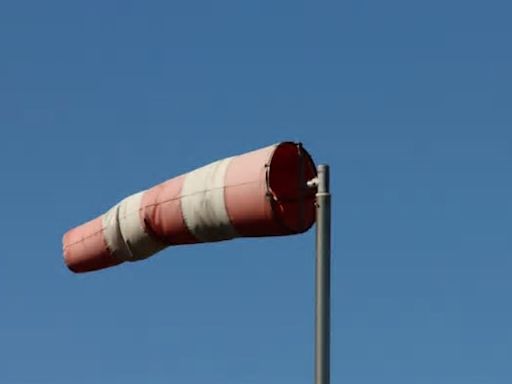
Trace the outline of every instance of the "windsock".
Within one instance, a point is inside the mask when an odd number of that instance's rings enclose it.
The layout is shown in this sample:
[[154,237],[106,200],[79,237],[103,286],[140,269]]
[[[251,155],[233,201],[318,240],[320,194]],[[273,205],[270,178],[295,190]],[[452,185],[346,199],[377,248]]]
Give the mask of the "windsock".
[[63,250],[65,263],[72,272],[88,272],[114,266],[124,262],[144,259],[169,246],[227,240],[239,237],[254,237],[288,235],[306,232],[315,221],[315,191],[307,187],[307,182],[316,176],[316,169],[312,158],[300,143],[283,142],[261,149],[220,160],[164,182],[153,187],[125,198],[101,216],[68,231],[63,237]]

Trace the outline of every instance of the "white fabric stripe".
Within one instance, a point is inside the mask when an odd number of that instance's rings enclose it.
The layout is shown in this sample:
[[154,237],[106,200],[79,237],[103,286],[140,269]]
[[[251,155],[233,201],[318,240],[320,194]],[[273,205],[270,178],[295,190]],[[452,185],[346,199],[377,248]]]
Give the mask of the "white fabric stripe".
[[124,261],[133,261],[146,258],[166,247],[165,245],[150,237],[144,230],[140,220],[140,209],[143,192],[139,192],[124,199],[119,203],[113,207],[106,213],[102,216],[105,240],[109,249],[114,256]]
[[233,157],[218,161],[195,170],[186,175],[181,193],[181,205],[184,222],[193,235],[202,242],[227,240],[238,236],[230,221],[225,205],[224,192],[226,170]]

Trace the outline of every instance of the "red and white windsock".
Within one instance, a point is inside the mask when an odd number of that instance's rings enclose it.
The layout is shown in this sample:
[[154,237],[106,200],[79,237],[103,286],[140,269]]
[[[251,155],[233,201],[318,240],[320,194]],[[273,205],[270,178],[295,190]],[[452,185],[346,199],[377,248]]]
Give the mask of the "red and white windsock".
[[137,261],[148,257],[168,246],[226,240],[238,237],[253,237],[287,235],[301,233],[309,229],[315,220],[314,191],[306,187],[307,181],[315,177],[316,171],[312,158],[299,143],[284,142],[251,152],[217,161],[188,173],[171,179],[144,191],[129,196],[95,219],[70,230],[63,237],[63,251],[66,264],[73,272],[85,272],[110,267],[126,261]]

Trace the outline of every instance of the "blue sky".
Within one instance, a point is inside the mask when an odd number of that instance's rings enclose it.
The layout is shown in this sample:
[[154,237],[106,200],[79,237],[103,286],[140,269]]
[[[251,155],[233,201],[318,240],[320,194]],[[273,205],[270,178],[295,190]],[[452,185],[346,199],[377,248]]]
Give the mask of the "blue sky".
[[511,237],[512,197],[512,93],[511,4],[506,1],[232,1],[5,1],[0,4],[0,169],[3,203],[0,267],[0,382],[9,384],[112,383],[312,383],[314,230],[297,237],[236,241],[169,249],[146,261],[85,275],[70,274],[62,262],[61,236],[67,229],[98,215],[125,196],[206,163],[282,140],[301,140],[317,161],[331,164],[333,200],[332,383],[451,383],[510,383],[512,379]]

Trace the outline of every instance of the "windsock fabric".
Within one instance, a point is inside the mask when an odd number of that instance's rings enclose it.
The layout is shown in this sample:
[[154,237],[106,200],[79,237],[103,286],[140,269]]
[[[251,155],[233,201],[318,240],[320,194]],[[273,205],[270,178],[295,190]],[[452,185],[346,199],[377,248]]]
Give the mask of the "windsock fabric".
[[124,262],[144,259],[169,246],[226,240],[241,237],[254,237],[287,235],[305,232],[312,226],[315,218],[314,191],[306,187],[306,182],[316,176],[314,163],[305,149],[298,143],[285,142],[240,155],[220,160],[183,175],[171,179],[144,191],[129,196],[99,217],[68,231],[63,237],[63,251],[66,264],[73,272],[85,272],[110,267]]

